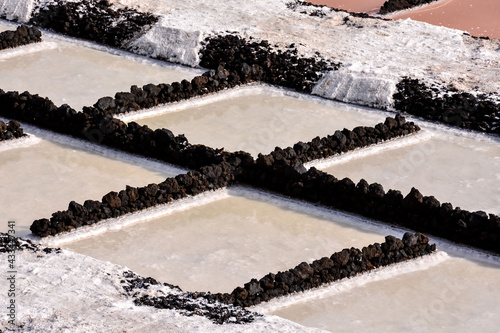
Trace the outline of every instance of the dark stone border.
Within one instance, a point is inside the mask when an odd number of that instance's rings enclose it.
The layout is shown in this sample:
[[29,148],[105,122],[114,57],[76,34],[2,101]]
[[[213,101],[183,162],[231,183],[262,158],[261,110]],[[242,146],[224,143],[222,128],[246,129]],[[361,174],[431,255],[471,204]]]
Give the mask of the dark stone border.
[[2,121],[0,121],[0,142],[8,140],[18,139],[19,138],[27,136],[24,132],[23,129],[19,123],[20,122],[14,121],[16,120],[12,120],[7,123],[7,124]]
[[[150,277],[144,278],[130,271],[123,271],[122,275],[121,286],[127,296],[132,298],[136,306],[151,306],[161,309],[177,310],[182,316],[202,316],[208,318],[215,324],[244,324],[253,322],[260,314],[243,309],[272,299],[299,292],[303,292],[329,283],[347,278],[351,278],[378,268],[413,259],[433,253],[436,249],[435,244],[429,245],[429,239],[425,235],[406,232],[402,240],[392,236],[385,236],[385,242],[381,244],[377,243],[358,249],[354,248],[344,249],[331,255],[314,261],[310,264],[303,262],[293,268],[283,272],[269,273],[259,280],[253,279],[242,287],[236,287],[232,293],[184,292],[178,287],[167,283],[161,283]],[[0,253],[6,253],[13,250],[12,245],[18,251],[28,251],[60,254],[62,249],[56,248],[45,248],[30,241],[0,233]],[[162,292],[151,291],[155,286],[159,287],[164,286],[173,289],[174,293],[166,295]]]
[[442,89],[433,87],[429,87],[415,79],[404,77],[397,86],[398,91],[394,96],[395,104],[395,108],[399,111],[405,112],[423,118],[427,120],[436,121],[455,127],[500,135],[500,103],[495,103],[488,99],[489,95],[482,95],[476,96],[466,93],[455,91],[449,91],[442,97],[435,97],[436,93]]
[[383,15],[394,12],[409,9],[415,7],[424,5],[432,3],[437,1],[439,0],[387,0],[382,6],[379,12],[379,13]]
[[15,31],[11,31],[11,30],[0,32],[0,50],[11,48],[15,48],[21,46],[40,42],[43,40],[41,39],[42,33],[35,27],[29,27],[25,25],[22,25],[17,27]]
[[36,9],[30,23],[47,29],[51,29],[65,35],[76,37],[119,48],[125,48],[126,44],[148,30],[154,24],[158,22],[158,17],[149,13],[140,13],[134,10],[128,9],[116,9],[106,0],[86,0],[78,2],[64,2],[57,0],[52,2],[45,8],[38,8],[38,13]]
[[420,131],[420,127],[412,122],[406,122],[405,118],[398,114],[393,118],[387,117],[384,123],[379,123],[373,127],[361,126],[357,127],[352,130],[346,129],[338,130],[332,135],[320,138],[319,136],[306,143],[299,142],[290,147],[283,149],[277,146],[274,151],[267,155],[258,154],[257,163],[262,163],[266,165],[272,165],[275,160],[286,160],[287,164],[298,167],[305,163],[315,160],[329,157],[357,149],[362,148],[400,137],[416,133]]
[[164,283],[163,285],[173,289],[181,293],[179,294],[170,294],[166,296],[162,293],[154,296],[150,295],[141,295],[141,291],[149,289],[152,286],[157,286],[163,284],[152,278],[143,278],[130,271],[123,273],[124,278],[121,282],[124,289],[134,300],[135,306],[152,306],[159,309],[178,310],[183,316],[191,316],[195,315],[207,317],[215,324],[244,324],[253,322],[256,317],[262,317],[262,315],[257,313],[246,310],[238,306],[222,302],[216,299],[206,296],[210,293],[198,292],[184,292],[179,287]]
[[219,149],[215,149],[202,145],[191,145],[183,134],[175,136],[169,129],[159,129],[153,130],[146,126],[141,126],[135,122],[125,123],[98,109],[91,107],[84,107],[83,111],[78,112],[65,104],[57,108],[51,100],[30,93],[6,92],[0,89],[0,115],[59,133],[68,135],[137,155],[156,159],[191,169],[197,169],[207,165],[218,164],[226,160],[230,160],[237,164],[252,158],[249,154],[243,152],[227,153]]
[[298,52],[294,44],[290,44],[286,51],[274,51],[268,41],[264,40],[259,42],[245,39],[235,35],[221,35],[207,38],[201,52],[201,59],[200,66],[211,69],[215,69],[221,65],[229,71],[239,73],[242,82],[258,81],[289,88],[302,92],[310,93],[315,83],[329,70],[336,70],[342,65],[338,63],[332,63],[323,59],[318,54],[318,58],[298,56]]
[[[415,188],[404,198],[400,191],[390,190],[386,193],[380,184],[369,184],[362,180],[356,185],[348,178],[339,181],[335,177],[312,168],[306,172],[301,162],[319,156],[325,142],[329,145],[326,154],[334,154],[333,139],[341,151],[356,147],[354,138],[358,137],[358,144],[375,143],[399,134],[418,130],[418,126],[404,122],[402,117],[390,118],[373,129],[363,127],[350,131],[337,132],[329,138],[311,140],[311,145],[299,143],[292,148],[278,149],[268,155],[260,155],[256,161],[246,152],[231,153],[220,151],[201,145],[190,145],[184,136],[175,136],[167,129],[152,130],[145,126],[140,126],[134,122],[126,124],[95,108],[84,108],[84,112],[77,112],[66,105],[57,108],[51,101],[28,93],[6,92],[0,91],[0,113],[4,116],[29,122],[37,126],[93,141],[95,132],[101,136],[99,143],[143,156],[156,158],[185,167],[198,169],[216,183],[206,182],[201,173],[201,189],[190,189],[192,195],[202,190],[220,188],[228,185],[234,180],[289,196],[376,219],[388,223],[439,236],[449,240],[500,253],[500,217],[482,212],[471,212],[455,209],[448,203],[441,204],[433,197],[423,197]],[[72,229],[91,222],[132,211],[138,207],[122,208],[120,193],[114,192],[102,200],[108,205],[101,205],[92,218],[76,203],[66,212],[56,213],[51,220],[43,219],[34,223],[33,232],[44,236]],[[174,192],[160,192],[161,204],[172,200]],[[144,200],[143,207],[147,207],[149,202],[157,202],[159,185],[155,185],[156,190],[153,196]],[[200,177],[197,173],[191,175],[195,178]],[[363,139],[358,136],[365,131]]]
[[157,106],[161,104],[176,102],[217,92],[245,84],[256,82],[263,82],[294,89],[300,92],[310,93],[314,85],[324,74],[328,70],[338,69],[341,64],[331,64],[321,59],[300,57],[297,56],[297,50],[293,45],[285,52],[280,51],[274,52],[267,41],[252,42],[235,35],[227,35],[207,38],[202,52],[201,66],[212,69],[199,76],[197,76],[190,81],[186,80],[169,84],[149,84],[142,87],[132,86],[129,92],[117,92],[114,97],[103,97],[98,100],[94,107],[107,113],[114,114],[126,113]]
[[145,126],[140,126],[133,122],[126,124],[96,108],[84,108],[83,112],[77,112],[66,105],[57,108],[51,101],[28,93],[6,92],[0,91],[0,114],[61,133],[94,141],[94,134],[100,135],[99,143],[128,152],[147,157],[154,157],[160,160],[195,169],[200,171],[171,178],[159,184],[153,184],[139,188],[127,188],[118,192],[110,192],[99,201],[88,200],[82,205],[72,201],[69,205],[68,210],[55,212],[50,219],[41,219],[34,221],[31,227],[33,234],[43,237],[68,231],[109,218],[116,217],[187,196],[228,186],[245,173],[250,174],[262,166],[275,168],[275,161],[282,164],[285,155],[287,166],[294,165],[294,169],[302,173],[306,171],[301,163],[317,158],[325,157],[374,144],[400,136],[416,132],[420,129],[412,123],[406,123],[403,117],[387,118],[384,124],[380,123],[374,127],[359,127],[351,131],[345,129],[323,139],[315,138],[308,145],[300,142],[285,151],[278,148],[268,156],[260,155],[256,162],[250,154],[241,151],[234,153],[218,151],[203,145],[190,145],[184,136],[175,136],[167,129],[152,130]]
[[87,200],[82,205],[74,201],[70,202],[67,210],[53,213],[50,219],[41,219],[34,221],[30,228],[33,234],[44,237],[70,231],[88,225],[92,225],[102,220],[113,218],[177,200],[202,193],[208,191],[226,187],[233,183],[235,178],[235,168],[227,162],[220,163],[222,164],[202,167],[199,172],[190,172],[169,178],[158,184],[152,184],[142,187],[132,187],[128,186],[123,190],[116,192],[112,191],[103,196],[101,201]]
[[129,92],[117,92],[114,97],[101,97],[94,105],[95,108],[108,114],[118,114],[137,111],[143,109],[151,108],[163,104],[176,102],[217,92],[257,80],[256,76],[248,77],[243,81],[241,78],[241,72],[226,70],[223,66],[219,66],[215,71],[208,71],[199,76],[194,77],[191,81],[185,80],[168,84],[147,84],[142,87],[132,86]]

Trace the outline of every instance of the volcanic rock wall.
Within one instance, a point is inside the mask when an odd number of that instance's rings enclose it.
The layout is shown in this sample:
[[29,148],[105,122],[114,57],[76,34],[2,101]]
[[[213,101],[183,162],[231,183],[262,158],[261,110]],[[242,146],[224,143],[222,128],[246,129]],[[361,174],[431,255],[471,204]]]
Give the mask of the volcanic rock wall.
[[5,140],[9,140],[19,138],[25,136],[24,132],[19,122],[12,120],[14,121],[9,121],[7,124],[2,121],[0,121],[0,142]]
[[483,95],[476,96],[467,93],[451,92],[441,97],[435,96],[433,89],[428,87],[417,80],[406,77],[397,85],[398,91],[394,96],[395,106],[397,110],[421,117],[428,120],[441,122],[456,127],[489,133],[500,134],[500,104],[487,100],[487,96]]
[[407,9],[411,8],[428,4],[439,0],[387,0],[382,6],[379,12],[381,14],[387,14],[393,12]]
[[13,48],[38,42],[41,42],[41,38],[42,34],[36,27],[29,27],[25,25],[22,25],[17,27],[15,31],[5,31],[0,33],[0,50],[9,48]]

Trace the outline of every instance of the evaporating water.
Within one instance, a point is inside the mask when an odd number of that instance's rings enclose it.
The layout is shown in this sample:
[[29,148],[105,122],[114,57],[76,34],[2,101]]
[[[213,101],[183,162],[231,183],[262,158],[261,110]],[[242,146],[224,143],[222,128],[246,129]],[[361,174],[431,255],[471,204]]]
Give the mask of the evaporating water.
[[[38,94],[43,97],[49,97],[56,105],[67,104],[79,111],[84,106],[92,106],[100,98],[106,96],[114,96],[116,92],[124,91],[129,93],[131,85],[141,86],[150,83],[170,83],[184,79],[191,79],[201,71],[153,61],[102,47],[90,48],[81,46],[67,39],[58,38],[49,34],[44,34],[42,43],[50,44],[50,48],[42,51],[21,53],[14,57],[3,57],[0,50],[0,89],[7,91],[27,91]],[[43,45],[36,44],[29,49],[41,49]]]
[[[69,249],[100,259],[126,266],[141,274],[180,286],[183,290],[194,291],[229,292],[254,278],[259,278],[270,272],[292,268],[304,261],[310,262],[346,248],[363,246],[376,242],[383,242],[387,230],[360,223],[353,218],[295,202],[290,202],[268,195],[246,190],[230,190],[230,196],[208,204],[164,216],[154,220],[132,225],[117,231],[109,231],[96,237],[88,238],[64,245]],[[394,234],[400,237],[400,231]]]
[[[500,38],[500,5],[497,1],[487,0],[441,0],[421,6],[387,15],[388,18],[396,19],[405,19],[409,18],[413,20],[425,22],[435,25],[464,30],[475,36],[487,36],[493,38]],[[308,2],[319,5],[325,5],[354,12],[365,12],[369,14],[377,14],[385,0],[309,0]]]
[[249,87],[243,89],[241,94],[215,102],[210,102],[186,109],[179,110],[171,109],[157,116],[135,120],[140,124],[147,125],[151,128],[167,128],[178,134],[185,134],[191,143],[202,143],[215,148],[223,148],[230,151],[244,150],[256,157],[258,153],[267,154],[277,146],[284,148],[292,146],[299,141],[307,142],[318,136],[325,136],[346,128],[351,129],[359,125],[372,126],[385,120],[385,113],[330,101],[324,101],[314,98],[305,98],[298,94],[265,87]]
[[416,187],[424,195],[432,195],[442,202],[449,202],[468,210],[484,210],[490,213],[500,214],[500,189],[497,184],[500,179],[500,145],[494,140],[479,141],[470,137],[451,134],[439,134],[437,130],[427,130],[433,133],[432,138],[416,144],[385,151],[375,154],[350,160],[343,162],[341,158],[336,160],[334,164],[323,170],[340,178],[348,177],[357,183],[362,177],[370,183],[377,182],[383,185],[385,190],[394,189],[400,190],[405,195],[410,192],[412,187]]
[[396,19],[403,19],[410,18],[417,21],[421,21],[440,26],[464,30],[475,36],[485,36],[500,39],[500,2],[489,0],[441,0],[431,4],[392,15],[391,18]]
[[367,283],[355,287],[343,286],[353,282],[345,280],[325,290],[321,296],[311,300],[302,300],[297,296],[297,302],[288,306],[278,307],[266,313],[277,315],[305,325],[336,332],[483,332],[498,332],[497,310],[500,306],[500,292],[497,287],[500,272],[498,264],[487,263],[463,258],[459,256],[451,256],[443,262],[415,271],[402,274],[395,272],[386,277],[381,276],[385,273],[381,271],[372,274]]

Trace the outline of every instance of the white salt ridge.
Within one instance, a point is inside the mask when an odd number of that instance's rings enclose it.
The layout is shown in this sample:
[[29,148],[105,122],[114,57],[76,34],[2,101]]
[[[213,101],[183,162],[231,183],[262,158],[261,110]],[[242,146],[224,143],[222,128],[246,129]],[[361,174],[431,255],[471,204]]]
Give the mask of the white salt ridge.
[[219,92],[202,96],[199,96],[178,102],[160,105],[155,107],[116,115],[115,117],[125,122],[135,121],[141,119],[164,114],[170,112],[175,112],[205,105],[237,97],[255,95],[264,92],[272,94],[278,94],[278,92],[291,95],[293,94],[298,95],[297,93],[276,87],[263,84],[248,84],[250,85],[241,86],[230,89],[226,89]]
[[383,75],[379,75],[351,72],[344,70],[327,72],[323,78],[314,86],[312,93],[319,96],[326,98],[354,104],[380,108],[388,108],[394,104],[393,96],[396,91],[396,85],[398,81],[397,77],[388,78]]
[[[33,136],[39,140],[36,143],[40,142],[40,139],[54,142],[95,153],[106,156],[111,159],[117,160],[128,163],[145,167],[153,170],[176,174],[186,173],[188,170],[160,161],[135,155],[120,151],[95,143],[60,134],[39,128],[25,123],[21,123],[21,126],[28,135]],[[8,122],[8,119],[0,117],[0,121]],[[32,146],[30,145],[24,147]]]
[[[137,53],[133,53],[119,49],[89,41],[84,40],[69,36],[58,34],[46,29],[38,28],[42,33],[44,38],[46,38],[55,43],[60,42],[99,51],[118,56],[123,59],[130,60],[143,64],[162,67],[185,72],[189,75],[193,74],[202,74],[204,70],[187,67],[184,65],[169,63],[161,60],[145,57],[139,52]],[[4,21],[0,20],[3,24],[9,21]]]
[[26,45],[20,46],[15,48],[7,49],[0,51],[0,61],[28,54],[35,53],[57,48],[57,44],[52,42],[42,41],[42,42]]
[[198,195],[185,198],[166,204],[160,205],[136,212],[127,214],[119,217],[103,220],[93,225],[81,227],[73,231],[43,238],[35,237],[30,238],[45,246],[59,246],[62,244],[75,241],[100,234],[112,230],[117,230],[132,224],[146,221],[194,207],[207,204],[219,200],[223,199],[228,197],[228,191],[224,189],[214,191],[206,192]]
[[409,146],[429,140],[433,137],[433,133],[426,131],[422,131],[403,137],[398,137],[381,143],[358,149],[330,157],[309,162],[303,165],[308,169],[314,167],[318,169],[324,169],[340,163],[345,163],[353,160],[377,154],[381,152],[396,149],[403,147]]
[[200,61],[199,52],[201,48],[202,34],[200,31],[187,31],[171,27],[168,20],[162,19],[145,34],[130,44],[129,49],[134,51],[139,54],[166,60],[175,63],[179,63],[194,67],[198,65]]
[[[25,332],[65,332],[69,330],[76,333],[98,332],[176,332],[222,332],[323,332],[316,329],[310,329],[275,316],[257,317],[253,323],[242,325],[229,324],[223,325],[216,325],[206,318],[198,316],[187,317],[180,315],[177,311],[156,309],[148,306],[135,306],[132,298],[126,296],[120,282],[127,268],[64,250],[59,254],[48,254],[25,251],[16,253],[16,262],[23,264],[16,267],[17,272],[16,287],[16,324],[23,328],[9,326],[5,310],[0,317],[0,327]],[[157,293],[166,295],[180,293],[165,286],[153,286]],[[7,292],[0,294],[0,303],[8,304]],[[1,262],[7,262],[7,253],[0,253]]]
[[373,282],[390,279],[397,276],[427,269],[438,265],[449,259],[448,253],[440,251],[435,252],[435,253],[389,266],[378,268],[351,278],[346,278],[305,292],[297,293],[277,298],[265,303],[248,308],[252,311],[255,311],[264,314],[274,312],[282,308],[292,305],[317,299],[333,296],[339,293],[347,292],[356,288]]
[[34,8],[35,0],[0,0],[0,15],[5,17],[9,20],[14,20],[25,23],[29,21],[31,17],[31,14]]
[[7,151],[7,150],[23,148],[30,147],[37,144],[42,141],[41,140],[41,139],[33,135],[28,135],[28,136],[10,140],[1,141],[0,144],[0,152]]

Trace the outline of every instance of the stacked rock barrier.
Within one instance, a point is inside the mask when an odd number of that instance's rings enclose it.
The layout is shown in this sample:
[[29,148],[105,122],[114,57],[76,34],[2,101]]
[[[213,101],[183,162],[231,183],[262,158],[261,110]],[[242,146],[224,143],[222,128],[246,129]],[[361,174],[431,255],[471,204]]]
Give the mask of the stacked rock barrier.
[[0,50],[11,48],[15,48],[20,46],[27,45],[33,43],[41,42],[41,38],[42,34],[36,27],[29,27],[25,25],[22,25],[17,27],[15,31],[4,31],[0,33]]
[[[118,192],[111,192],[105,195],[101,201],[88,200],[82,205],[71,201],[67,210],[54,213],[50,219],[35,220],[31,227],[33,234],[43,237],[73,230],[86,225],[90,225],[102,220],[120,216],[157,205],[163,204],[192,195],[229,186],[238,179],[247,170],[255,170],[255,161],[250,154],[243,152],[232,153],[224,152],[221,156],[222,162],[216,165],[204,166],[200,167],[199,171],[180,175],[174,178],[170,178],[159,184],[151,184],[145,187],[137,188],[128,187]],[[302,160],[310,160],[311,156],[319,156],[314,153],[317,149],[323,149],[331,155],[355,149],[370,144],[374,144],[396,136],[410,134],[420,129],[412,123],[406,123],[403,117],[398,116],[394,118],[387,118],[385,123],[378,124],[374,127],[363,127],[364,132],[355,138],[350,135],[351,131],[336,132],[351,138],[349,142],[342,140],[335,144],[331,143],[327,148],[316,144],[316,139],[308,146],[312,149],[304,149],[305,145],[297,144],[285,150],[288,155],[279,154],[284,151],[278,148],[268,156],[259,155],[257,163],[269,166],[273,165],[274,161],[279,161],[286,155],[288,165],[294,165],[297,170],[306,171],[302,164]],[[328,153],[324,153],[321,157],[326,157]],[[392,127],[386,124],[394,124]],[[381,128],[387,129],[381,132]],[[329,146],[330,150],[326,150]]]
[[293,89],[302,92],[310,93],[314,85],[323,75],[328,70],[338,69],[340,64],[329,63],[321,58],[308,58],[299,56],[294,44],[290,45],[288,51],[273,51],[271,45],[265,40],[258,42],[245,39],[235,35],[218,36],[207,38],[206,43],[201,52],[201,66],[211,69],[215,69],[220,65],[224,66],[227,70],[241,73],[240,78],[244,83],[253,80],[260,81]]
[[89,0],[74,2],[69,2],[57,0],[40,9],[38,13],[35,13],[29,23],[67,35],[97,42],[102,44],[120,48],[125,46],[129,41],[148,30],[154,24],[158,21],[159,18],[149,13],[140,13],[134,10],[128,9],[117,9],[110,4],[108,0]]
[[315,160],[329,157],[389,140],[419,132],[420,128],[412,122],[406,122],[406,119],[399,114],[394,117],[387,117],[384,123],[380,123],[373,127],[363,126],[356,127],[352,130],[346,129],[335,131],[333,135],[328,135],[322,138],[318,137],[307,143],[299,142],[290,147],[283,149],[277,146],[274,151],[267,155],[258,156],[269,165],[274,161],[285,158],[289,165],[294,165],[303,164]]
[[397,86],[398,92],[394,95],[395,107],[398,111],[405,112],[428,120],[441,122],[456,127],[489,133],[500,134],[500,103],[495,103],[488,100],[486,95],[475,96],[471,94],[467,93],[450,92],[441,97],[434,96],[433,89],[420,82],[416,79],[412,79],[405,77]]
[[82,112],[77,112],[67,104],[57,107],[49,99],[28,93],[6,92],[0,89],[0,115],[5,117],[22,121],[56,132],[69,135],[120,150],[178,165],[185,168],[196,169],[206,165],[217,164],[226,160],[240,163],[251,158],[249,154],[241,152],[229,153],[202,145],[191,145],[183,134],[175,136],[170,130],[164,128],[153,130],[146,126],[142,126],[134,122],[126,123],[96,108],[85,106]]
[[107,113],[114,114],[126,113],[192,98],[255,82],[264,82],[294,89],[305,92],[311,92],[313,86],[322,76],[326,70],[338,68],[339,64],[331,66],[327,62],[313,58],[304,58],[298,57],[296,48],[292,47],[285,52],[278,51],[274,52],[267,41],[251,42],[234,35],[227,35],[207,39],[207,43],[202,51],[202,66],[213,69],[193,78],[191,81],[185,80],[168,84],[149,84],[142,87],[132,86],[129,92],[117,92],[114,97],[102,97],[95,103],[94,107]]
[[103,196],[101,201],[87,200],[82,204],[71,201],[67,210],[53,213],[51,219],[41,219],[34,221],[30,228],[33,234],[44,237],[70,231],[86,225],[92,225],[102,220],[114,218],[151,207],[168,203],[180,199],[207,191],[226,187],[234,182],[235,171],[233,166],[226,162],[222,162],[218,165],[204,166],[198,171],[188,173],[169,178],[158,184],[152,184],[142,187],[128,187],[118,192],[112,191]]
[[381,14],[386,14],[394,12],[408,9],[419,6],[425,5],[434,2],[439,1],[437,0],[387,0],[382,6],[379,12]]
[[26,136],[19,122],[12,120],[7,123],[7,124],[2,121],[0,121],[0,142],[5,140],[9,140],[19,138]]
[[[402,240],[392,236],[385,237],[385,242],[381,244],[377,243],[364,247],[360,250],[355,248],[345,249],[328,257],[324,257],[311,263],[302,262],[294,268],[274,274],[270,273],[258,280],[253,279],[242,287],[235,288],[231,294],[225,293],[196,293],[197,297],[204,298],[214,302],[218,302],[243,307],[247,307],[257,305],[275,298],[299,292],[303,292],[336,281],[346,278],[351,278],[374,269],[413,259],[430,254],[436,250],[435,244],[429,245],[429,239],[424,235],[419,233],[415,234],[407,232]],[[135,303],[163,308],[164,304],[168,302],[167,297],[157,297],[143,296]]]
[[163,104],[181,101],[195,97],[217,92],[257,80],[256,76],[247,77],[245,83],[241,79],[242,72],[232,71],[228,71],[224,67],[219,65],[216,70],[206,72],[199,76],[194,77],[191,81],[185,80],[168,84],[147,84],[142,87],[132,86],[129,92],[117,92],[114,97],[104,97],[99,99],[94,105],[94,107],[106,113],[113,114],[120,114],[154,107]]

